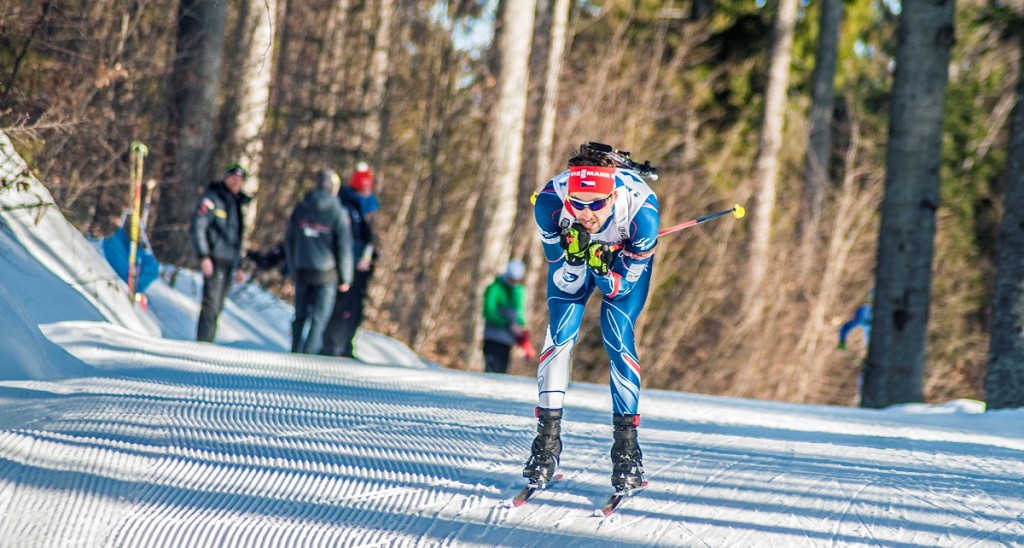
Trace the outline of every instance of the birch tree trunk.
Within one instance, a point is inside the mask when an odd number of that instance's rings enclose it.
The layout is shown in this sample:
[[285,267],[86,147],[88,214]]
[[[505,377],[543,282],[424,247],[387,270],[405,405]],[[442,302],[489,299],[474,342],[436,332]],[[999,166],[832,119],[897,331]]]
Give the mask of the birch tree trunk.
[[1009,154],[1007,160],[1004,211],[999,234],[998,267],[995,291],[992,303],[992,323],[985,391],[987,410],[1024,407],[1024,33],[1022,33],[1015,106],[1013,110]]
[[486,190],[481,197],[483,215],[482,224],[486,229],[475,271],[476,284],[471,315],[471,335],[467,339],[470,343],[466,350],[466,362],[471,370],[480,368],[480,344],[483,324],[481,313],[483,291],[491,280],[487,274],[500,268],[509,258],[515,217],[517,212],[519,181],[521,170],[528,76],[528,62],[530,55],[536,6],[536,0],[505,0],[499,44],[501,63],[499,78],[500,92],[491,117],[490,159],[479,176],[480,184],[485,185]]
[[804,165],[803,190],[801,213],[802,249],[804,265],[803,272],[810,272],[812,258],[817,247],[818,231],[821,220],[823,202],[829,176],[828,169],[832,146],[831,127],[835,90],[834,84],[843,11],[843,0],[823,0],[820,5],[819,37],[812,80],[812,99],[809,116],[809,136]]
[[199,190],[209,181],[215,123],[217,119],[226,18],[226,3],[221,0],[182,0],[179,7],[177,41],[171,81],[172,95],[169,129],[172,136],[167,142],[167,160],[154,227],[150,234],[158,255],[165,263],[182,264],[194,257],[188,231]]
[[246,210],[245,219],[246,235],[251,230],[256,217],[257,203],[264,146],[263,133],[267,116],[274,65],[274,34],[277,5],[277,0],[263,0],[249,5],[253,8],[245,15],[247,22],[244,28],[251,36],[247,41],[248,49],[245,53],[243,76],[239,83],[242,88],[239,98],[239,106],[234,125],[236,137],[230,141],[241,143],[242,147],[239,161],[249,172],[242,190],[254,198]]
[[[384,114],[384,99],[389,73],[389,65],[392,30],[395,12],[395,0],[380,0],[378,4],[378,19],[368,73],[368,81],[363,100],[363,118],[358,149],[363,157],[368,157],[378,163],[382,156],[382,136],[386,133],[383,126],[387,118]],[[378,172],[381,166],[375,163]]]
[[[534,184],[539,185],[556,174],[552,172],[552,148],[557,110],[559,83],[566,40],[566,34],[571,4],[570,0],[555,0],[552,10],[540,120],[535,152],[536,168],[534,174]],[[526,222],[531,226],[523,259],[528,268],[524,283],[526,295],[537,295],[537,285],[543,282],[548,264],[543,259],[543,248],[533,221],[533,215],[525,215]],[[538,316],[542,315],[543,307],[535,305],[528,309]],[[542,332],[537,336],[544,337]]]
[[746,298],[747,321],[752,325],[757,325],[763,313],[766,296],[762,290],[771,258],[772,217],[774,213],[779,165],[778,158],[782,140],[793,39],[798,0],[780,0],[774,28],[768,81],[764,102],[764,115],[759,141],[759,149],[754,176],[754,205],[750,222],[751,237],[748,256],[749,270]]
[[936,211],[939,204],[939,178],[942,138],[942,127],[950,50],[954,37],[953,26],[954,0],[904,0],[897,30],[898,45],[890,114],[889,139],[886,162],[886,176],[876,263],[876,287],[870,345],[864,367],[862,407],[879,408],[898,403],[922,401]]

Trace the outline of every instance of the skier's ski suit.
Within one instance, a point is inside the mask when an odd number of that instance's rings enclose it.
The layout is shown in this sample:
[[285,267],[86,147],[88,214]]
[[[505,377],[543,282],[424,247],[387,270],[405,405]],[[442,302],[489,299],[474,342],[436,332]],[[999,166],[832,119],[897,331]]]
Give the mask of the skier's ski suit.
[[571,352],[577,338],[587,299],[596,287],[604,294],[601,310],[601,326],[604,345],[611,359],[610,384],[614,414],[637,414],[641,371],[635,347],[634,334],[635,323],[645,304],[649,289],[659,222],[657,199],[650,187],[633,171],[619,167],[615,172],[615,190],[617,194],[612,213],[598,232],[590,235],[591,241],[612,245],[622,244],[607,275],[598,275],[585,265],[570,265],[566,263],[563,250],[559,244],[561,228],[573,224],[574,215],[566,203],[569,172],[565,171],[548,182],[538,194],[534,210],[549,267],[547,297],[550,319],[538,369],[539,407],[547,409],[562,409],[568,382]]

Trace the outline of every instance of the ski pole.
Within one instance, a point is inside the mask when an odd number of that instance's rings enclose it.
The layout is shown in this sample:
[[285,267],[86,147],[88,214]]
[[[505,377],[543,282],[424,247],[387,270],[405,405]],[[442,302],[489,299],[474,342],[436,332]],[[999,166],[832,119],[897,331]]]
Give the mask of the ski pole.
[[128,288],[130,301],[134,304],[135,300],[135,289],[137,285],[138,270],[136,260],[138,250],[142,184],[143,168],[143,160],[148,154],[148,146],[137,140],[131,143],[130,148],[132,155],[132,206],[128,274]]
[[[659,230],[658,235],[659,237],[664,235],[682,230],[723,216],[731,213],[737,219],[742,219],[745,215],[745,210],[741,205],[737,204],[730,209],[710,214],[700,217],[666,228]],[[620,243],[610,247],[613,251],[622,248],[623,244]]]
[[679,231],[717,218],[731,213],[737,219],[743,218],[745,214],[745,210],[741,205],[737,204],[732,208],[700,217],[658,231],[659,236]]

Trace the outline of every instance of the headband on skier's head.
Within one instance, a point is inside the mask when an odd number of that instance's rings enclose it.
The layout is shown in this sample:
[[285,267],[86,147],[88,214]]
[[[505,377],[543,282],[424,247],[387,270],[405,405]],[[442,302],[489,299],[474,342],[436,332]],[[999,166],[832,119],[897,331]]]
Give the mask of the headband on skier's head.
[[573,166],[569,168],[568,190],[568,194],[581,193],[585,192],[604,195],[608,195],[613,192],[615,185],[615,167],[587,166]]

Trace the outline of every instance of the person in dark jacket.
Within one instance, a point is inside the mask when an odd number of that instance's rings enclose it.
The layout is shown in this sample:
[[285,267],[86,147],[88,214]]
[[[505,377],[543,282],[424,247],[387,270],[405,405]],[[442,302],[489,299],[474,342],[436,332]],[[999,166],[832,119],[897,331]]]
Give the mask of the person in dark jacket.
[[241,192],[247,173],[239,164],[233,163],[225,170],[223,180],[210,183],[200,199],[191,224],[191,235],[193,244],[200,261],[200,270],[204,278],[202,303],[197,328],[197,341],[212,342],[215,338],[218,318],[222,310],[231,281],[241,282],[242,274],[238,269],[242,254],[243,240],[243,209],[252,199]]
[[524,306],[525,298],[522,283],[525,272],[525,264],[514,258],[508,264],[505,273],[497,277],[485,290],[483,312],[485,323],[483,350],[486,372],[495,373],[506,373],[509,363],[511,348],[518,343],[525,330]]
[[312,354],[320,352],[323,341],[323,334],[336,300],[336,291],[343,294],[349,291],[353,281],[353,263],[351,227],[349,218],[336,199],[335,194],[340,186],[340,178],[334,170],[324,169],[315,175],[316,188],[308,193],[295,208],[289,222],[285,239],[285,255],[295,286],[295,313],[292,329],[292,352]]
[[377,255],[372,225],[372,220],[379,208],[377,197],[373,194],[374,184],[373,174],[366,163],[360,162],[350,178],[349,185],[341,189],[338,195],[338,200],[349,215],[351,221],[353,237],[353,255],[356,261],[353,286],[350,291],[338,294],[332,315],[324,336],[324,346],[321,353],[329,356],[353,357],[355,336],[364,316],[364,304]]

